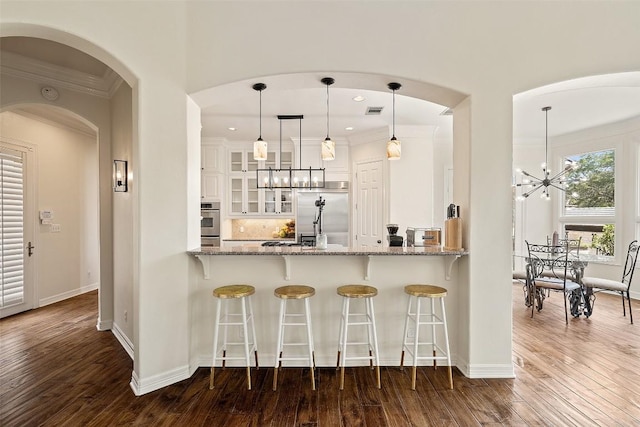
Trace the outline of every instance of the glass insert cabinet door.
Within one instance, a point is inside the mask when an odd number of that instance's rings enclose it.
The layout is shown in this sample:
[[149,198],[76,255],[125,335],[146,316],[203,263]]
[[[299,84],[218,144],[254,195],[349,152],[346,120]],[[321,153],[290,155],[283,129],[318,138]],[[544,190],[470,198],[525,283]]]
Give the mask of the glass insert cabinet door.
[[247,203],[245,213],[256,214],[260,212],[259,190],[257,188],[257,180],[254,176],[253,178],[246,178],[246,185]]
[[231,182],[230,203],[230,209],[231,213],[236,214],[240,214],[244,213],[243,179],[241,176],[237,178],[232,178],[230,182]]

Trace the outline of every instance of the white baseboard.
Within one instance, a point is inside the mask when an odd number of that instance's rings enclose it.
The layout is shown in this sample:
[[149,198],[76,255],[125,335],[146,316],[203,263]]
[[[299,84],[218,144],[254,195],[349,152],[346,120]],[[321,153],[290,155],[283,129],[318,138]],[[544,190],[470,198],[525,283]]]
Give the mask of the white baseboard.
[[98,289],[98,281],[89,285],[83,286],[83,287],[45,298],[39,300],[38,307],[41,307],[52,304],[74,297],[88,292],[93,291]]
[[181,381],[190,377],[190,371],[188,366],[183,366],[167,372],[151,376],[151,377],[140,379],[135,371],[132,372],[132,378],[130,384],[130,386],[136,396],[140,396]]
[[460,363],[455,366],[467,377],[470,378],[515,378],[515,372],[512,364],[484,364],[470,365],[467,363]]
[[120,343],[127,353],[132,360],[134,359],[134,347],[131,341],[118,326],[118,325],[114,323],[112,329],[111,327],[112,332],[116,338]]

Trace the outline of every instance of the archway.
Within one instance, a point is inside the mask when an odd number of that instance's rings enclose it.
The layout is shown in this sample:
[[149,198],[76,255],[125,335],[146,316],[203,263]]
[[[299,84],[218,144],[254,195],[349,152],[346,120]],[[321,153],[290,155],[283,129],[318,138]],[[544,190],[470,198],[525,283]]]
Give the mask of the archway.
[[[32,37],[56,42],[71,47],[100,60],[118,74],[127,84],[122,86],[128,88],[128,94],[118,101],[125,104],[129,113],[126,119],[119,117],[120,122],[118,126],[128,126],[129,130],[115,129],[109,105],[106,101],[95,104],[83,93],[70,102],[71,96],[65,96],[55,101],[44,101],[48,105],[55,105],[69,112],[82,122],[91,124],[97,134],[98,148],[98,192],[99,206],[98,210],[99,260],[99,311],[97,326],[99,330],[112,330],[133,358],[133,325],[130,326],[131,332],[126,334],[118,334],[118,328],[114,328],[115,313],[114,308],[116,291],[114,277],[117,273],[114,261],[114,253],[120,245],[132,249],[133,233],[129,230],[127,241],[114,244],[114,228],[124,220],[130,230],[133,226],[133,209],[129,208],[124,211],[130,216],[126,219],[122,213],[114,215],[114,197],[112,187],[112,170],[114,157],[127,160],[132,164],[137,123],[132,111],[136,94],[137,80],[126,66],[111,54],[100,47],[76,36],[54,29],[30,24],[7,24],[2,27],[1,37]],[[0,108],[6,111],[17,105],[25,104],[42,103],[39,91],[24,91],[24,86],[18,85],[12,90],[3,90]],[[114,146],[113,137],[114,133],[127,134],[126,147]],[[127,292],[133,293],[134,280],[132,275],[133,267],[128,265],[126,270],[129,275]],[[129,297],[131,308],[120,314],[133,321],[133,296]],[[133,205],[135,199],[128,194],[126,201],[129,205]],[[133,264],[135,257],[131,256],[129,262]],[[61,93],[68,88],[60,88]]]

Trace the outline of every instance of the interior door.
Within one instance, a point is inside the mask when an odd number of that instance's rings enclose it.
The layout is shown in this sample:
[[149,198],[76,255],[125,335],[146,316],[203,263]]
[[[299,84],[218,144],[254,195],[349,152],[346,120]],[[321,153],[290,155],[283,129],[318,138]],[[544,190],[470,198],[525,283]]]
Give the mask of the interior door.
[[29,189],[27,174],[32,155],[30,149],[3,141],[0,145],[0,293],[0,317],[4,317],[34,308],[34,287],[32,271],[33,257],[35,250],[31,213],[31,201],[32,193]]
[[362,163],[357,164],[356,171],[357,188],[356,191],[356,237],[356,246],[359,248],[376,247],[383,247],[384,226],[383,221],[383,165],[381,160]]

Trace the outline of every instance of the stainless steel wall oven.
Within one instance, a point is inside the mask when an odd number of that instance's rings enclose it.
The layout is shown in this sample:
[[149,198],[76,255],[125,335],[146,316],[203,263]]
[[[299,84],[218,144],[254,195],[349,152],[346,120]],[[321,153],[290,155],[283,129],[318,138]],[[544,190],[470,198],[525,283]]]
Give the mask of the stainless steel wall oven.
[[201,246],[220,246],[220,202],[210,202],[208,203],[201,203]]

